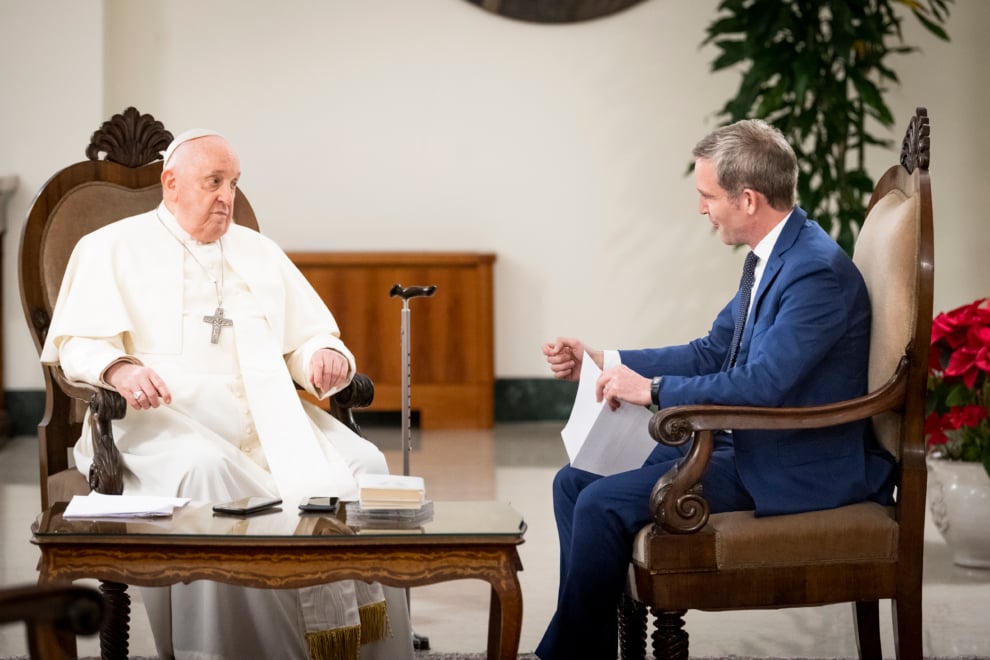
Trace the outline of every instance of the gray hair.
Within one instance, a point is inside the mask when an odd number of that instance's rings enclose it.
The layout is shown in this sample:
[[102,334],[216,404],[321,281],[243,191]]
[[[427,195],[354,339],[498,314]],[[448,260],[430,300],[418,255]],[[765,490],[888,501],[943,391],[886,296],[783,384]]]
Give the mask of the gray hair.
[[714,165],[719,184],[734,200],[746,187],[765,195],[770,206],[777,210],[787,210],[794,206],[798,169],[797,160],[793,150],[780,131],[761,119],[746,119],[716,129],[697,143],[693,151],[693,158],[711,160]]

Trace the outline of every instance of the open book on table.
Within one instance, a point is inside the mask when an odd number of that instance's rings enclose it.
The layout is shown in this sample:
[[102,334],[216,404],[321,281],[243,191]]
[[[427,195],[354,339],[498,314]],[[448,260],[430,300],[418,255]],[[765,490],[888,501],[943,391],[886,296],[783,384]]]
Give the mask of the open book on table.
[[649,422],[653,413],[646,407],[623,402],[617,410],[611,410],[606,401],[599,402],[595,400],[596,381],[602,372],[589,355],[584,354],[578,389],[570,416],[561,434],[572,467],[606,476],[641,467],[657,444],[649,433]]

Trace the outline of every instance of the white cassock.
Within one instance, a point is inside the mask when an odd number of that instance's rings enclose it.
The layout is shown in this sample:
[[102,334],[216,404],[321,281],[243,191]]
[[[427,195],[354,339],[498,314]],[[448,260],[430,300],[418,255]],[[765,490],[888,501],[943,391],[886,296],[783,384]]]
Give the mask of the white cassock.
[[[172,395],[171,404],[145,410],[129,409],[124,419],[113,422],[115,441],[123,459],[124,493],[181,496],[217,503],[253,495],[279,495],[290,507],[307,495],[336,495],[344,499],[357,498],[355,477],[363,472],[388,472],[383,453],[326,412],[299,398],[294,382],[321,399],[333,392],[317,392],[309,381],[309,359],[318,348],[331,347],[347,357],[353,375],[355,359],[340,339],[335,319],[313,289],[276,243],[252,230],[233,224],[220,242],[201,244],[185,233],[162,203],[157,210],[122,220],[81,238],[68,264],[41,359],[46,364],[61,364],[69,378],[101,385],[102,370],[116,359],[129,355],[159,373]],[[304,658],[311,654],[345,658],[361,635],[361,616],[365,616],[365,637],[377,637],[369,622],[382,620],[383,588],[378,584],[344,581],[300,590],[250,589],[208,582],[145,590],[145,600],[160,655],[184,658]],[[361,647],[361,658],[412,658],[411,634],[403,590],[385,587],[389,621],[378,628],[387,638]],[[221,263],[223,315],[234,323],[221,329],[217,345],[211,343],[212,326],[202,320],[217,310]],[[88,418],[74,452],[78,470],[87,475],[92,456]]]

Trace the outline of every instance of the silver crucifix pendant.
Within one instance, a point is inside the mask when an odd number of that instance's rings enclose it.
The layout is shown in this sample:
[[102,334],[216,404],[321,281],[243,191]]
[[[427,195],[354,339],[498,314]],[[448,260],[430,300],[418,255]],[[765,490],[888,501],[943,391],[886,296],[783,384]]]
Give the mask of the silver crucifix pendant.
[[213,316],[203,316],[203,322],[212,325],[211,344],[218,344],[221,331],[223,327],[230,327],[234,324],[231,319],[224,318],[224,311],[221,305],[216,310]]

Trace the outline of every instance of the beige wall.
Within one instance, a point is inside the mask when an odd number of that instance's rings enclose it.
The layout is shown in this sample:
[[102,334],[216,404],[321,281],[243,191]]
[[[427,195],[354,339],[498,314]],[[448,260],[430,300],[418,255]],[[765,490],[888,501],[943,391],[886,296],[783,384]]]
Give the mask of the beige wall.
[[[0,0],[0,173],[21,177],[4,242],[5,388],[40,389],[41,378],[20,309],[14,263],[22,220],[34,192],[55,169],[81,157],[88,137],[107,116],[131,104],[153,114],[175,133],[197,125],[224,131],[241,152],[244,185],[267,233],[288,250],[474,250],[496,252],[496,376],[546,377],[538,346],[558,334],[574,334],[597,346],[633,347],[685,340],[703,332],[734,289],[743,255],[721,245],[698,214],[692,179],[684,177],[692,145],[715,124],[714,113],[737,86],[734,74],[708,74],[712,51],[699,48],[717,0],[651,0],[610,18],[567,26],[534,26],[490,15],[461,0],[254,1]],[[990,204],[977,155],[990,152],[990,132],[979,125],[978,109],[990,102],[985,70],[990,48],[978,27],[990,24],[990,2],[955,5],[949,29],[954,41],[944,45],[905,20],[906,37],[925,51],[896,62],[903,84],[888,97],[898,121],[897,141],[915,105],[928,105],[933,124],[933,173],[938,242],[936,308],[943,309],[990,293],[989,230],[980,213]],[[877,174],[895,159],[895,153],[873,154]]]

